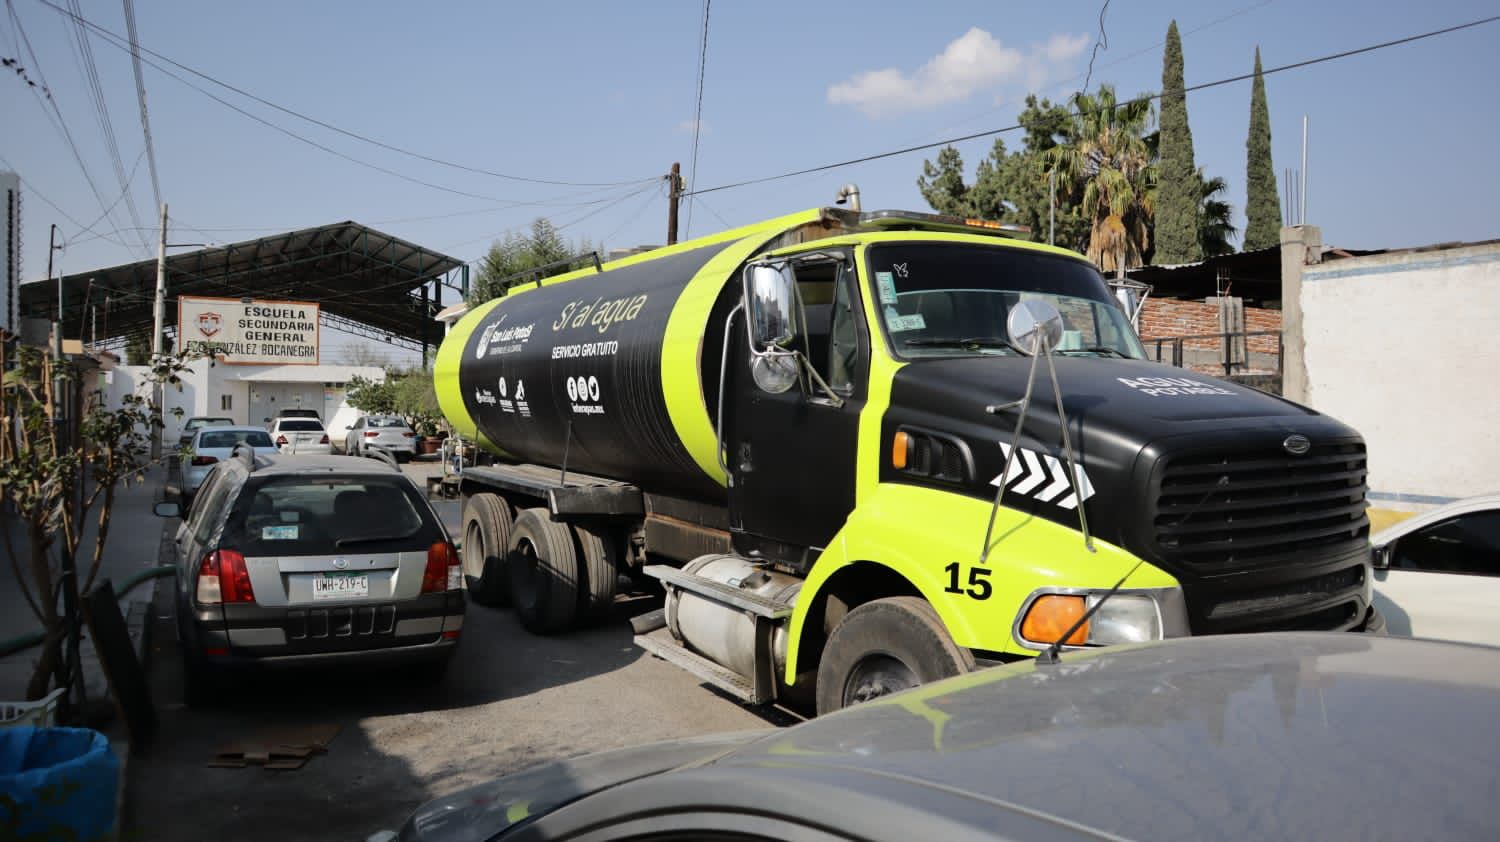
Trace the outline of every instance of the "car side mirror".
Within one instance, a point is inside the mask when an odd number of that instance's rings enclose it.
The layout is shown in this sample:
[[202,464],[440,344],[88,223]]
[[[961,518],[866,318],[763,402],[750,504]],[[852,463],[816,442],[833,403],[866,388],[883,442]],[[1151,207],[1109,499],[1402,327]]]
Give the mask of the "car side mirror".
[[166,518],[180,518],[182,515],[182,508],[180,503],[176,501],[165,501],[156,503],[153,507],[153,511],[156,516]]

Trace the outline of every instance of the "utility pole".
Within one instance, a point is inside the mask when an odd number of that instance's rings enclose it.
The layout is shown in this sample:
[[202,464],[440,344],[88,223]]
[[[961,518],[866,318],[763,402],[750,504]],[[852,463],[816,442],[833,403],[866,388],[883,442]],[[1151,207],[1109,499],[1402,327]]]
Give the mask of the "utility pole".
[[681,197],[683,184],[680,173],[680,163],[673,163],[668,177],[669,183],[669,196],[666,246],[677,244],[679,204]]
[[1307,158],[1308,150],[1308,117],[1305,113],[1303,118],[1302,133],[1302,146],[1301,169],[1299,188],[1299,209],[1298,218],[1299,224],[1306,225],[1306,185],[1308,162]]
[[[161,206],[160,233],[154,306],[154,321],[151,342],[151,362],[154,366],[162,352],[165,309],[166,285],[166,262],[168,207],[164,201]],[[157,427],[154,431],[151,442],[150,457],[153,462],[161,458],[162,442],[162,427]],[[158,411],[164,413],[163,403],[164,393],[162,385],[159,381],[154,388],[154,397]]]
[[1055,169],[1049,169],[1049,234],[1048,245],[1055,245],[1055,214],[1056,200]]

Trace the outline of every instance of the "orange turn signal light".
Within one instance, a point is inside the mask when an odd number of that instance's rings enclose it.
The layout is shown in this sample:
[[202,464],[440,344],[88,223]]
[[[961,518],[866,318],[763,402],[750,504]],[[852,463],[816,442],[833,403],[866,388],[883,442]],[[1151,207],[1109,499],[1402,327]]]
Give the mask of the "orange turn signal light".
[[[1049,645],[1057,641],[1084,616],[1087,608],[1085,597],[1079,595],[1047,594],[1039,597],[1033,602],[1021,625],[1020,634],[1026,640],[1033,643]],[[1088,623],[1084,623],[1063,642],[1068,645],[1085,645],[1090,631]]]
[[893,438],[892,455],[892,466],[899,470],[906,469],[908,462],[908,453],[911,443],[911,436],[905,432],[897,432]]

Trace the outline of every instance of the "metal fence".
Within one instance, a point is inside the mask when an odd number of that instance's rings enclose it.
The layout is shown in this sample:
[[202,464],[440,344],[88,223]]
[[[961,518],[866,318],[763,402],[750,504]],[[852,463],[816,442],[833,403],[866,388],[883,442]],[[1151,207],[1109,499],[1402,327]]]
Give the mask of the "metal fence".
[[[1154,349],[1154,360],[1178,367],[1211,366],[1221,367],[1224,376],[1249,373],[1257,369],[1265,369],[1281,376],[1284,351],[1281,331],[1242,331],[1142,339],[1149,349]],[[1255,337],[1274,337],[1274,352],[1269,350],[1272,344],[1269,340],[1251,341]],[[1260,366],[1255,365],[1255,357],[1261,357],[1268,364]],[[1215,358],[1210,358],[1208,352],[1215,352]]]

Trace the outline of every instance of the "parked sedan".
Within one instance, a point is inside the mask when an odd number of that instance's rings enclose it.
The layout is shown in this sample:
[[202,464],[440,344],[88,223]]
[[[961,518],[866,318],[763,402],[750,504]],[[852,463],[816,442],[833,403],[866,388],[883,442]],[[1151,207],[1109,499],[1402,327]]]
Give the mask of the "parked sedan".
[[372,415],[356,419],[346,436],[344,450],[348,455],[363,456],[370,447],[378,447],[391,452],[399,462],[409,460],[415,453],[415,433],[401,417]]
[[277,418],[271,423],[270,434],[279,452],[286,454],[330,454],[332,450],[329,437],[321,421],[314,418]]
[[179,440],[179,445],[184,448],[190,445],[194,434],[198,429],[208,426],[234,425],[233,419],[226,417],[193,416],[188,418],[184,423]]
[[256,449],[270,451],[276,449],[267,431],[257,427],[241,426],[213,426],[199,428],[188,442],[180,458],[181,476],[181,493],[186,504],[190,503],[214,465],[229,458],[237,446],[244,444]]
[[1386,617],[1388,632],[1500,646],[1500,493],[1455,501],[1386,528],[1372,537],[1374,576],[1374,606]]
[[1332,632],[1194,637],[1063,654],[1059,663],[1026,662],[995,667],[880,698],[788,729],[684,740],[564,759],[454,793],[419,807],[401,830],[368,837],[381,841],[698,839],[899,840],[1227,840],[1500,839],[1500,801],[1495,798],[1494,758],[1500,754],[1500,649]]
[[[417,678],[439,679],[457,643],[463,625],[465,601],[461,563],[443,525],[412,481],[384,463],[340,457],[253,455],[243,451],[215,466],[176,537],[176,607],[191,701],[200,701],[221,673],[244,668],[363,661],[414,663],[423,667]],[[160,516],[182,516],[179,504],[168,502],[155,507]]]

